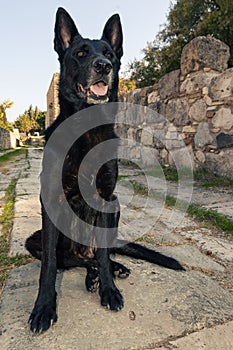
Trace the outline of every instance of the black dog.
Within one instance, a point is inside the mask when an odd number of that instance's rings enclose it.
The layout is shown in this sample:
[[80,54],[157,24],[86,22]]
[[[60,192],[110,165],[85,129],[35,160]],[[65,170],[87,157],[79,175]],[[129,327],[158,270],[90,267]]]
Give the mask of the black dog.
[[[158,264],[176,270],[183,270],[182,266],[175,260],[171,258],[137,244],[117,240],[117,231],[119,216],[119,206],[116,198],[113,194],[118,174],[116,153],[117,149],[113,149],[113,157],[102,166],[98,172],[96,179],[96,186],[99,197],[103,199],[103,204],[115,202],[115,212],[108,213],[91,207],[84,199],[81,193],[78,180],[78,173],[81,162],[91,149],[102,142],[108,140],[117,139],[114,129],[114,123],[96,127],[88,131],[75,142],[66,156],[63,168],[63,187],[66,199],[77,216],[92,226],[91,232],[85,232],[86,228],[82,228],[82,234],[90,238],[90,244],[82,244],[63,235],[49,217],[42,200],[42,230],[34,233],[26,242],[26,247],[32,255],[41,260],[41,269],[39,293],[29,320],[32,332],[41,332],[47,330],[51,324],[57,321],[55,281],[57,268],[66,268],[80,266],[87,268],[86,285],[88,291],[95,291],[98,285],[102,305],[112,310],[120,310],[123,306],[123,297],[114,282],[114,277],[126,277],[131,273],[126,267],[110,259],[110,254],[115,253],[126,255]],[[47,144],[51,136],[65,120],[75,113],[97,104],[101,105],[110,102],[116,102],[118,91],[118,73],[120,66],[120,60],[123,53],[122,44],[122,30],[119,15],[113,15],[106,23],[101,40],[85,39],[79,34],[73,21],[67,12],[60,7],[57,12],[55,30],[55,50],[58,54],[61,66],[59,92],[60,114],[53,124],[46,130],[46,138]],[[106,242],[106,247],[99,243],[99,238],[95,233],[96,227],[108,228],[111,233],[102,235],[101,242]],[[53,179],[48,179],[49,188],[53,190]],[[92,164],[88,162],[86,176],[91,170]],[[54,150],[55,158],[59,156],[59,150]],[[62,147],[62,141],[58,147]]]

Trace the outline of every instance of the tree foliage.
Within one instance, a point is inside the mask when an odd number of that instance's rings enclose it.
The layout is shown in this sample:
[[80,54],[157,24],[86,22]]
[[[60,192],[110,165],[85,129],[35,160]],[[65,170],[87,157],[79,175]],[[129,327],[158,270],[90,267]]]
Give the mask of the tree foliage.
[[119,95],[126,93],[128,93],[128,92],[133,90],[136,89],[136,81],[132,80],[131,79],[122,77],[122,78],[119,79],[119,87],[118,85],[119,91]]
[[7,120],[6,111],[7,109],[12,107],[13,103],[13,102],[9,100],[4,100],[0,105],[0,127],[1,127],[10,131],[14,130],[13,129],[12,124]]
[[140,87],[154,84],[165,74],[180,67],[180,57],[184,46],[195,37],[203,35],[212,35],[224,42],[230,47],[231,56],[229,62],[229,66],[233,67],[233,0],[177,0],[170,8],[166,23],[157,35],[155,39],[152,43],[148,43],[146,47],[142,50],[143,56],[142,60],[135,60],[129,65],[128,76],[137,83],[137,87]]
[[39,131],[44,130],[45,126],[45,116],[46,112],[43,112],[39,110],[37,106],[33,109],[32,105],[30,105],[28,109],[24,111],[24,113],[17,118],[14,123],[14,127],[19,129],[20,132],[25,132],[27,133],[33,131]]

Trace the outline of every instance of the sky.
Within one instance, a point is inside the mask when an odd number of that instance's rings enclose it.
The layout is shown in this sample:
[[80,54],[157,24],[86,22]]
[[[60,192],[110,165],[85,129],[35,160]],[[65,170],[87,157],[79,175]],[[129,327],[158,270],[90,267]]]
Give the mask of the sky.
[[115,13],[119,13],[122,21],[124,40],[124,54],[121,71],[126,70],[128,64],[134,60],[142,57],[142,50],[148,42],[153,40],[161,27],[166,21],[166,17],[172,0],[100,0],[96,1],[74,0],[40,0],[36,1],[30,0],[0,0],[1,15],[0,26],[0,103],[7,99],[14,102],[13,107],[7,110],[7,119],[12,122],[32,104],[42,110],[46,110],[46,95],[53,73],[59,71],[57,55],[53,49],[55,15],[58,7],[63,7],[68,11],[75,22],[79,31],[82,36],[97,39],[101,37],[104,25],[110,16]]

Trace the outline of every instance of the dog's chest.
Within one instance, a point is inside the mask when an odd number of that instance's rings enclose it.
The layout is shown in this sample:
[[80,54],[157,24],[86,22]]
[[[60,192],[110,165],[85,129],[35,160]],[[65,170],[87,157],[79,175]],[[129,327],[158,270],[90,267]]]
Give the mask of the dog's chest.
[[[87,188],[98,183],[100,187],[106,187],[107,182],[112,181],[113,170],[108,168],[112,168],[111,164],[106,165],[104,147],[98,147],[107,142],[117,138],[112,129],[98,127],[89,131],[80,137],[71,148],[66,157],[63,168],[63,183],[65,192],[68,197],[80,194],[80,186],[83,188]],[[117,150],[117,145],[112,146],[112,159],[116,158]],[[104,178],[104,181],[100,180]]]

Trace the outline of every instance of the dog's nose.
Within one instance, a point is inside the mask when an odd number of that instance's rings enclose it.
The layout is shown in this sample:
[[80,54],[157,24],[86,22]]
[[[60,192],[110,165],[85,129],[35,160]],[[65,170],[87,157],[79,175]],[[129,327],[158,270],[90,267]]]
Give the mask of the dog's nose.
[[97,59],[93,62],[93,66],[96,73],[107,74],[109,74],[112,69],[112,65],[110,61],[106,59],[99,59],[101,58]]

